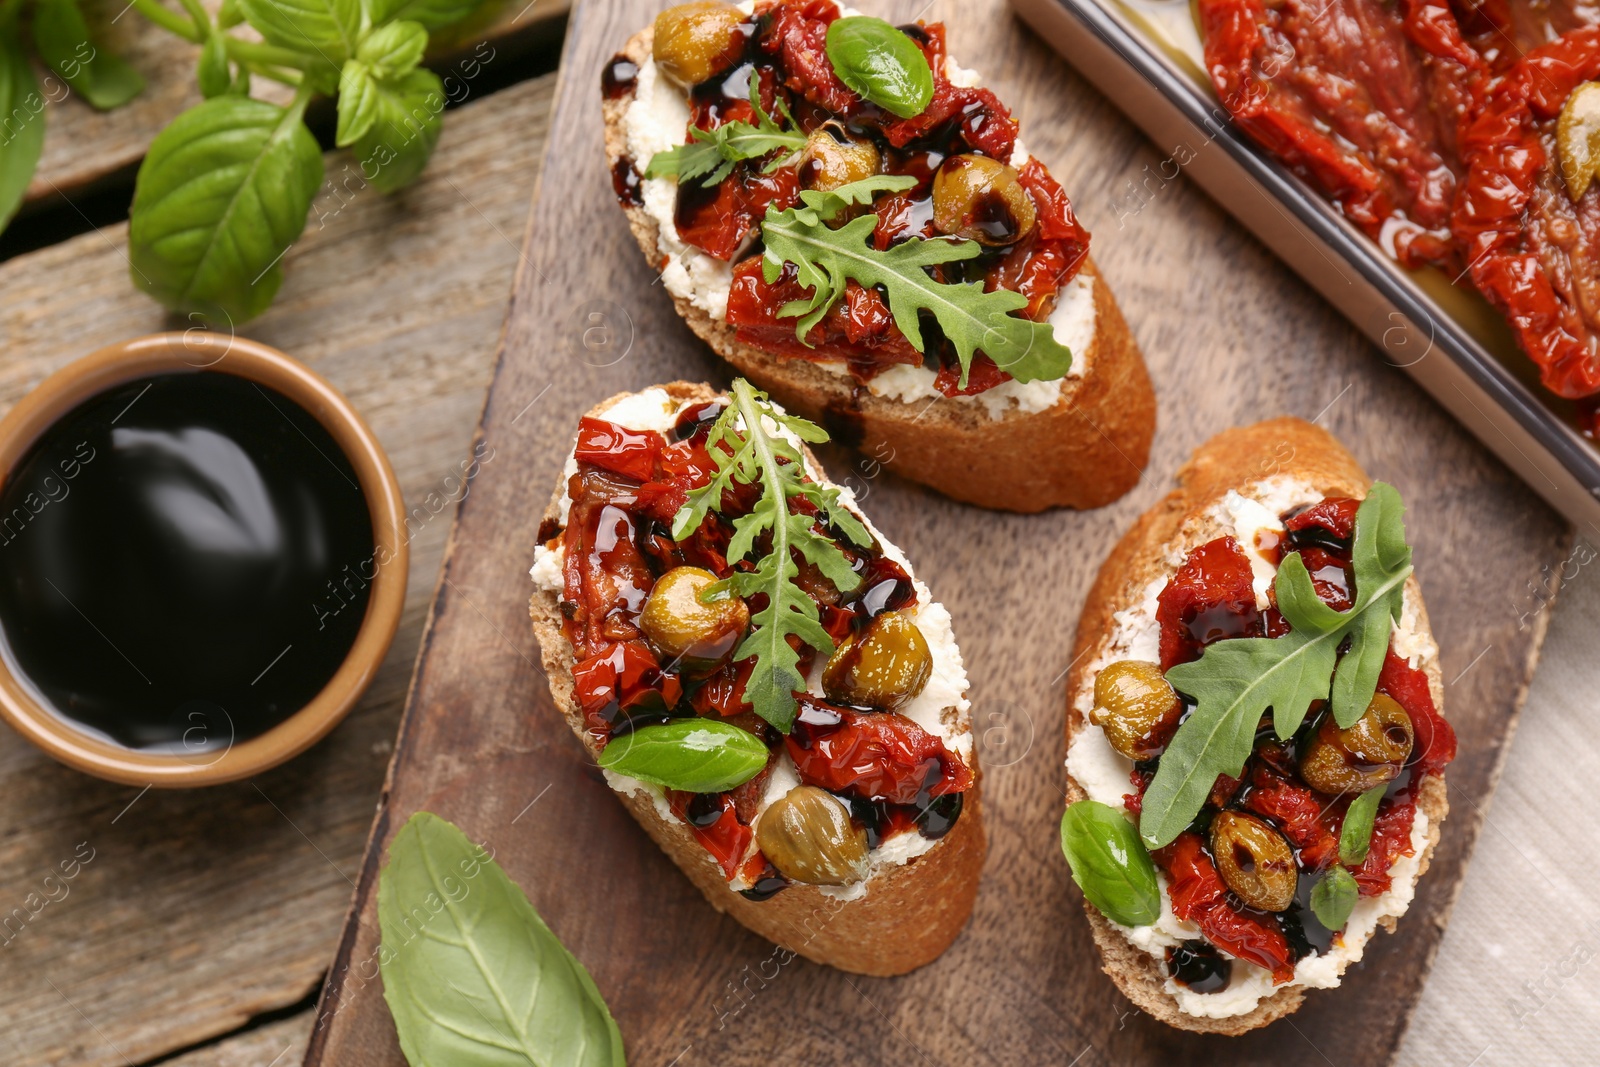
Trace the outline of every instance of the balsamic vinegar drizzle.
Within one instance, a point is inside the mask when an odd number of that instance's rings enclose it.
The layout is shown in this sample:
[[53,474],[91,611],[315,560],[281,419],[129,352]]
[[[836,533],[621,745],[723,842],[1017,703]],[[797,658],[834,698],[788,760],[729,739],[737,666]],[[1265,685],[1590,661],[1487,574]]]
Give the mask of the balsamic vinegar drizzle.
[[201,372],[160,375],[120,386],[82,403],[45,432],[0,491],[0,654],[43,704],[79,727],[131,748],[184,753],[211,752],[260,734],[302,707],[329,681],[347,655],[364,617],[376,566],[372,523],[355,472],[333,438],[312,416],[282,394],[230,374]]

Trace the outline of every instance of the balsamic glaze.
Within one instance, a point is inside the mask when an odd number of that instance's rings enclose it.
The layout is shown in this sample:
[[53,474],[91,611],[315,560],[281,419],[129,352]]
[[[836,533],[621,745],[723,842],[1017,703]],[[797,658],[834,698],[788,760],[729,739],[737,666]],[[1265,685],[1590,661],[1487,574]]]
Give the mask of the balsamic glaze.
[[126,384],[92,398],[65,415],[35,443],[0,494],[0,651],[41,702],[67,720],[130,748],[184,752],[211,751],[260,734],[302,707],[329,681],[347,655],[364,618],[378,559],[367,505],[350,462],[320,423],[286,396],[230,374],[200,372],[162,375]]
[[613,164],[611,172],[614,192],[623,207],[635,207],[643,204],[642,179],[630,159],[624,156],[620,158]]
[[625,55],[619,53],[614,55],[602,72],[602,95],[605,100],[616,100],[633,91],[639,71],[639,66]]
[[1171,977],[1197,993],[1212,993],[1227,989],[1231,976],[1231,961],[1223,957],[1216,948],[1204,941],[1192,940],[1167,950],[1167,965]]
[[740,891],[740,895],[751,901],[758,902],[764,901],[774,896],[779,892],[789,887],[789,882],[782,877],[771,876],[761,878],[751,887]]
[[963,806],[963,794],[956,793],[941,796],[934,799],[918,818],[918,828],[924,837],[936,840],[946,835],[955,825],[961,814]]

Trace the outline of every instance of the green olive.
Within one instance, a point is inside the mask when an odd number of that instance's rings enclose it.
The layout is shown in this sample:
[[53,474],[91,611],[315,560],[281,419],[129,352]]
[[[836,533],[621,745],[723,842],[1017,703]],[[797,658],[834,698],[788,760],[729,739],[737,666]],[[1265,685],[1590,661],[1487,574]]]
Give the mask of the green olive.
[[716,575],[702,568],[682,566],[668,571],[657,580],[646,601],[638,623],[665,666],[692,677],[710,673],[732,653],[749,624],[749,609],[742,599],[730,593],[707,604],[700,599],[702,592],[717,580]]
[[881,168],[881,156],[877,147],[869,140],[853,139],[838,123],[826,122],[809,135],[801,157],[798,173],[801,188],[829,191],[878,174]]
[[781,874],[792,881],[815,885],[841,886],[861,881],[867,874],[868,845],[865,831],[853,824],[843,803],[825,791],[815,786],[801,785],[795,787],[766,809],[757,824],[756,839],[761,852]]
[[1229,888],[1250,907],[1278,913],[1288,908],[1294,899],[1298,876],[1295,859],[1291,847],[1281,834],[1264,821],[1252,815],[1234,811],[1222,811],[1213,818],[1210,827],[1210,841],[1213,857],[1219,873]]
[[734,6],[712,0],[696,0],[667,9],[657,16],[654,24],[652,54],[657,67],[671,79],[685,87],[692,87],[732,68],[743,52],[746,38],[740,28],[745,18]]
[[933,183],[934,224],[940,232],[992,246],[1010,245],[1033,231],[1036,221],[1036,210],[1031,196],[1020,183],[1018,172],[1009,166],[984,156],[963,153],[946,160],[935,175]]
[[1152,758],[1160,753],[1166,741],[1167,728],[1175,723],[1182,707],[1172,687],[1155,663],[1123,659],[1108,665],[1096,676],[1094,688],[1094,705],[1089,714],[1090,721],[1102,728],[1112,747],[1125,756],[1136,761]]
[[887,611],[875,617],[861,633],[840,645],[829,660],[823,674],[824,691],[829,700],[854,706],[893,709],[903,706],[924,689],[931,675],[932,657],[927,642],[915,624],[903,612]]
[[1582,198],[1600,165],[1600,81],[1580,84],[1569,96],[1560,113],[1557,125],[1557,142],[1560,170],[1572,200],[1576,201]]
[[1300,775],[1315,789],[1331,795],[1362,792],[1393,780],[1398,776],[1413,747],[1414,733],[1409,717],[1402,707],[1386,694],[1376,694],[1359,720],[1347,729],[1340,729],[1331,715],[1325,718],[1300,761]]

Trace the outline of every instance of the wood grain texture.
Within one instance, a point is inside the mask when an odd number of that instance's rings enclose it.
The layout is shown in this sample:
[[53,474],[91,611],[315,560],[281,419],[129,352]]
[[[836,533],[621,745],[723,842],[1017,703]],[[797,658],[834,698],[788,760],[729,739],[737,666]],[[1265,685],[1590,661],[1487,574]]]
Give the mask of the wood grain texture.
[[[1568,535],[1559,520],[1316,296],[1183,181],[1158,178],[1167,147],[1154,150],[994,0],[863,2],[870,14],[946,20],[954,58],[981,71],[1023,120],[1022,137],[1060,178],[1095,236],[1094,253],[1145,353],[1163,406],[1147,477],[1126,499],[1102,511],[1006,517],[958,505],[895,479],[892,466],[837,451],[823,456],[836,480],[852,482],[883,532],[902,547],[952,613],[973,682],[975,727],[983,737],[990,853],[972,925],[941,960],[903,979],[862,979],[798,961],[778,967],[771,946],[711,910],[618,805],[553,708],[526,629],[527,579],[539,515],[570,443],[576,417],[600,397],[674,378],[728,379],[678,320],[634,250],[603,166],[597,85],[603,62],[661,6],[649,0],[585,0],[570,26],[546,168],[479,438],[507,460],[485,469],[461,509],[351,918],[339,945],[306,1063],[318,1067],[401,1067],[376,968],[375,882],[386,840],[416,809],[437,811],[491,846],[572,951],[589,966],[620,1022],[632,1062],[683,1067],[863,1063],[993,1064],[1388,1063],[1445,924],[1536,655],[1543,619],[1519,624],[1527,583],[1562,558]],[[1461,802],[1400,934],[1379,939],[1339,991],[1315,994],[1300,1014],[1239,1040],[1177,1033],[1139,1015],[1104,977],[1056,839],[1063,799],[1062,694],[1073,620],[1102,558],[1129,524],[1167,490],[1171,471],[1216,430],[1287,412],[1331,428],[1374,476],[1396,483],[1406,497],[1418,572],[1435,621],[1462,754],[1451,770],[1452,801]]]
[[[200,48],[149,22],[123,0],[84,0],[83,7],[99,48],[124,58],[147,80],[144,92],[121,108],[98,112],[47,70],[38,68],[47,131],[39,166],[24,198],[24,212],[53,200],[59,204],[114,179],[131,182],[131,169],[142,159],[150,142],[178,113],[201,101],[195,73]],[[568,9],[570,0],[489,0],[484,9],[459,26],[449,27],[433,36],[432,58],[448,57],[483,40],[493,42],[562,17]],[[256,97],[286,104],[293,90],[265,79],[256,79]],[[221,0],[201,0],[213,14],[221,7]],[[451,100],[465,99],[458,92],[450,91]],[[235,33],[250,37],[249,29]]]
[[[348,903],[435,580],[518,255],[530,184],[541,158],[554,80],[549,75],[472,103],[449,114],[436,156],[417,185],[391,198],[366,191],[312,225],[287,258],[285,284],[273,309],[250,326],[250,334],[307,362],[350,396],[385,445],[411,511],[412,580],[400,634],[364,701],[330,737],[304,756],[251,782],[191,792],[149,792],[92,780],[58,765],[8,730],[0,731],[0,920],[46,889],[41,879],[85,841],[95,852],[63,898],[44,907],[0,947],[0,1059],[10,1067],[94,1067],[139,1063],[240,1027],[253,1015],[304,1000],[320,980]],[[108,342],[183,325],[134,289],[127,275],[125,226],[118,225],[0,265],[0,408],[8,407],[49,372]],[[326,159],[331,174],[347,160],[336,152]],[[277,1050],[249,1062],[265,1067]]]

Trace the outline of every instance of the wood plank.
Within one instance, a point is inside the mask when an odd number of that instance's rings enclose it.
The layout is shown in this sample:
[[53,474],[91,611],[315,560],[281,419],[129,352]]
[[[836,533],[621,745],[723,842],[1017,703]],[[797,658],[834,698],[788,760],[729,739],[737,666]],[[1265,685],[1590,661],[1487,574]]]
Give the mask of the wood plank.
[[[447,535],[460,469],[488,379],[532,182],[541,158],[554,79],[549,75],[474,102],[449,114],[437,154],[419,184],[391,198],[368,192],[327,211],[286,258],[286,282],[273,309],[250,326],[250,335],[303,359],[346,392],[386,446],[412,511],[412,580],[400,635],[367,697],[330,738],[302,757],[252,782],[192,792],[150,793],[89,779],[56,764],[8,730],[0,731],[0,915],[10,914],[81,841],[95,851],[64,898],[45,907],[4,948],[0,1001],[7,1009],[4,1061],[17,1066],[135,1064],[237,1028],[254,1015],[300,1002],[314,989],[326,967],[352,888]],[[183,325],[135,290],[126,275],[126,227],[118,225],[0,265],[1,409],[66,362],[111,341]],[[347,162],[336,152],[327,159],[330,174]]]
[[299,1062],[307,1045],[314,1012],[309,1009],[296,1015],[254,1028],[163,1062],[161,1067],[288,1067]]
[[[1559,519],[1304,285],[1184,181],[1149,179],[1140,211],[1125,208],[1133,183],[1161,173],[1158,152],[993,0],[885,0],[862,5],[875,15],[945,19],[954,57],[982,71],[1023,120],[1022,137],[1059,175],[1096,237],[1095,254],[1147,356],[1163,407],[1147,477],[1120,503],[1097,512],[1008,517],[957,506],[835,450],[824,457],[835,477],[866,483],[865,507],[950,609],[973,682],[974,713],[990,746],[985,801],[991,849],[973,922],[943,959],[903,979],[862,979],[797,960],[772,977],[769,945],[710,909],[622,810],[553,709],[527,630],[525,577],[539,520],[581,412],[606,395],[677,377],[727,382],[727,374],[677,320],[626,230],[604,170],[595,87],[603,62],[658,6],[645,0],[590,0],[573,15],[552,124],[549,169],[530,218],[527,251],[479,437],[510,460],[483,472],[460,513],[352,915],[330,975],[307,1065],[399,1067],[403,1062],[371,962],[377,950],[374,889],[384,843],[414,810],[434,810],[490,844],[566,943],[589,967],[618,1018],[633,1063],[767,1065],[778,1047],[792,1063],[1210,1063],[1279,1064],[1314,1059],[1374,1065],[1389,1062],[1419,991],[1472,847],[1536,654],[1543,627],[1483,606],[1518,601],[1570,537]],[[1195,446],[1220,428],[1282,413],[1317,419],[1340,435],[1372,472],[1403,489],[1420,577],[1434,616],[1462,754],[1450,771],[1456,811],[1400,935],[1378,939],[1339,992],[1317,993],[1296,1017],[1228,1044],[1173,1031],[1136,1014],[1104,977],[1055,835],[1062,802],[1062,684],[1076,611],[1104,555]],[[579,359],[580,311],[606,300],[626,358],[602,368]]]
[[[123,107],[105,112],[94,110],[57,80],[46,84],[46,136],[40,163],[24,201],[24,212],[53,202],[57,204],[114,179],[131,183],[133,171],[151,141],[178,113],[201,101],[194,73],[200,48],[160,28],[127,7],[127,0],[84,0],[84,8],[102,48],[124,58],[147,79],[144,93]],[[542,26],[550,29],[567,12],[571,0],[490,0],[483,9],[461,25],[436,33],[430,55],[435,61],[472,48],[479,41],[499,42]],[[255,96],[283,103],[293,94],[286,87],[258,78]],[[449,66],[463,86],[477,76]],[[222,0],[201,0],[214,15]],[[462,91],[449,86],[451,99],[459,102]]]

